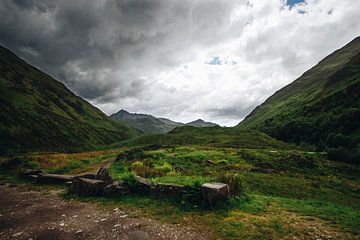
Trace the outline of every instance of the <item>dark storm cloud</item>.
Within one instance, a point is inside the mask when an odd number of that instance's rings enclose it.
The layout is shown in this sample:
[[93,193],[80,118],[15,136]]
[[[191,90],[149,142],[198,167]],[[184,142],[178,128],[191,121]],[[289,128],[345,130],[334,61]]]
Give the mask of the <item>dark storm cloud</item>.
[[[0,43],[9,48],[23,58],[66,84],[71,90],[95,104],[108,114],[123,108],[133,111],[147,112],[183,121],[187,121],[199,118],[218,121],[225,124],[233,124],[244,118],[246,114],[273,92],[293,79],[317,61],[355,36],[360,29],[358,19],[360,4],[349,0],[339,2],[334,0],[309,1],[289,7],[284,0],[265,1],[261,0],[238,1],[228,0],[186,0],[180,1],[158,0],[2,0],[0,3]],[[215,58],[221,63],[237,63],[235,64],[208,64],[210,60]],[[332,15],[326,14],[331,9]]]

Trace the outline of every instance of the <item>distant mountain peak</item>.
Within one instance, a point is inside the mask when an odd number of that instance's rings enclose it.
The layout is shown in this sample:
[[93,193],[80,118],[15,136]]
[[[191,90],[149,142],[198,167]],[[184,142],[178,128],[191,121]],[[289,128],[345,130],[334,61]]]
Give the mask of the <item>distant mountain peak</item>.
[[210,122],[207,122],[202,119],[197,119],[197,120],[187,123],[186,125],[190,126],[201,127],[207,127],[218,126],[218,124]]
[[116,113],[112,114],[110,117],[142,131],[142,132],[147,133],[154,134],[171,132],[170,131],[177,127],[188,126],[201,127],[205,127],[218,126],[216,123],[206,122],[202,119],[198,119],[189,123],[185,124],[180,122],[176,122],[166,118],[160,118],[147,114],[131,113],[123,109],[122,109]]

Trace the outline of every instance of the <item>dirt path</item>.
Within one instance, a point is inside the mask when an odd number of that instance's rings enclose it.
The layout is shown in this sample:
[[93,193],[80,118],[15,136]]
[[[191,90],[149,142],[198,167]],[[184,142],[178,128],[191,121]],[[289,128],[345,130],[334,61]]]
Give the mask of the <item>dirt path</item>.
[[108,209],[100,206],[94,203],[89,203],[79,202],[71,200],[67,201],[58,196],[62,190],[40,191],[27,191],[17,187],[12,187],[8,185],[2,185],[0,188],[0,239],[24,239],[28,240],[43,239],[113,239],[131,240],[182,239],[187,240],[194,239],[198,240],[207,239],[214,239],[209,232],[194,226],[184,226],[177,224],[166,224],[145,218],[138,218],[130,217],[131,213],[116,208],[112,209]]

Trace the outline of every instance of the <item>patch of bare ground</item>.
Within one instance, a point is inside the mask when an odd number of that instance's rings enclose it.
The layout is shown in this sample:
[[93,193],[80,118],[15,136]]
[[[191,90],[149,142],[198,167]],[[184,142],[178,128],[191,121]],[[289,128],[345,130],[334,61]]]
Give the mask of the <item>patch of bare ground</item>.
[[194,239],[198,240],[205,239],[214,239],[214,235],[210,232],[208,228],[200,226],[193,226],[192,223],[184,224],[167,224],[147,218],[139,217],[135,217],[125,209],[113,208],[107,208],[94,203],[80,202],[73,200],[64,200],[58,195],[63,191],[62,189],[50,190],[38,189],[37,191],[19,187],[12,187],[8,185],[2,185],[0,188],[0,239],[65,239],[112,239],[133,240],[150,239],[154,240],[159,239],[177,239],[182,240]]

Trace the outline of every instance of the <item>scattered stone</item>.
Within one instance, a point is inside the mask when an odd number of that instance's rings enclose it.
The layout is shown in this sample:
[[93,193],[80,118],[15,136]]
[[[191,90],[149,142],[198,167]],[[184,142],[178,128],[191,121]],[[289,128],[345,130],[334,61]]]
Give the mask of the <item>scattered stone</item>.
[[77,232],[76,230],[76,234],[79,234],[83,232],[82,230],[78,230]]
[[96,179],[101,180],[108,184],[114,183],[113,182],[113,180],[108,171],[107,168],[103,167],[101,167],[98,172],[96,176]]
[[123,218],[129,217],[127,216],[129,215],[125,214],[118,217]]
[[227,200],[229,197],[229,189],[227,184],[221,183],[206,183],[202,185],[202,194],[204,199],[208,204],[212,205],[217,203],[223,201]]
[[63,222],[59,224],[61,227],[65,226],[65,224]]
[[39,174],[45,173],[42,170],[38,169],[39,170],[28,169],[24,171],[23,171],[21,175],[23,178],[31,180],[34,180],[35,177],[35,181]]
[[184,191],[184,186],[175,184],[168,184],[160,183],[155,185],[155,192],[158,196],[163,197],[171,197],[180,198],[182,195]]
[[150,235],[148,233],[137,230],[134,231],[130,232],[129,231],[128,236],[129,240],[146,240],[150,239]]
[[73,177],[69,175],[51,174],[41,173],[38,175],[37,182],[44,183],[55,183],[59,184],[69,182],[67,181],[72,181]]
[[97,179],[97,174],[89,173],[87,173],[85,174],[78,175],[75,177],[80,178],[84,178],[93,179]]
[[80,196],[99,196],[103,195],[106,184],[104,181],[100,180],[83,178],[74,178],[71,188],[71,192],[79,195]]
[[205,161],[208,163],[212,165],[217,165],[217,163],[212,160],[208,159],[210,160]]
[[111,184],[106,186],[104,190],[104,194],[107,196],[122,196],[126,194],[130,193],[130,191],[128,185],[123,181],[116,181]]
[[23,233],[24,232],[20,232],[13,234],[12,237],[20,237]]
[[139,190],[143,193],[149,193],[152,188],[154,188],[154,184],[152,182],[145,178],[138,176],[135,177],[135,178],[139,187]]

